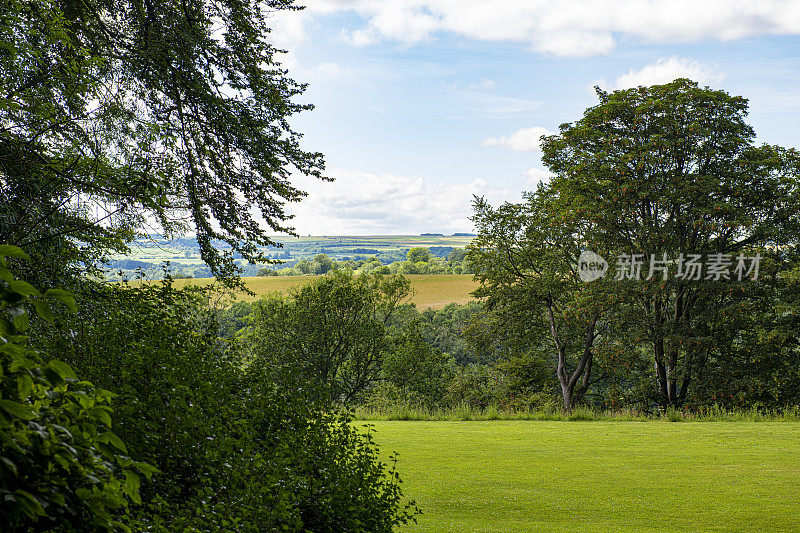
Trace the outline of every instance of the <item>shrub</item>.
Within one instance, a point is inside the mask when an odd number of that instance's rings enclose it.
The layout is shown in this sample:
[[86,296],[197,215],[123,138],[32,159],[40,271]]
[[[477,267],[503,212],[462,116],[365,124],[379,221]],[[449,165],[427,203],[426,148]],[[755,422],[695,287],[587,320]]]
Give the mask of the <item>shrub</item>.
[[259,359],[247,361],[237,339],[219,339],[215,313],[209,309],[202,289],[175,290],[168,281],[158,286],[129,287],[88,285],[81,300],[81,314],[65,329],[77,335],[49,339],[74,366],[117,393],[119,430],[132,452],[158,466],[162,473],[141,489],[144,505],[131,516],[137,530],[236,531],[390,531],[389,525],[409,520],[415,511],[402,499],[395,470],[379,462],[375,444],[351,426],[349,414],[332,412],[313,400],[317,396],[296,373],[280,373]]
[[49,300],[59,300],[72,310],[76,304],[70,294],[60,290],[48,290],[44,295],[26,282],[14,278],[7,267],[6,256],[22,260],[28,257],[18,248],[0,245],[0,499],[3,503],[0,513],[0,531],[44,530],[128,530],[127,526],[113,517],[132,502],[139,503],[140,474],[151,475],[154,470],[150,465],[130,459],[122,439],[111,431],[111,393],[79,379],[69,365],[55,358],[45,362],[43,355],[29,346],[30,317],[27,309],[33,308],[40,319],[52,322],[54,317]]

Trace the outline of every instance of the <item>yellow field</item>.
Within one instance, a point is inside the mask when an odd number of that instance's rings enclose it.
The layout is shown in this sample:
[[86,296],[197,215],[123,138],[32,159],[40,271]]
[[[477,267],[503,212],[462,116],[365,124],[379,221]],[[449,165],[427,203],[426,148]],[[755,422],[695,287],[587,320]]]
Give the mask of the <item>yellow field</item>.
[[[413,293],[411,300],[419,309],[441,309],[450,303],[463,304],[476,298],[468,294],[477,288],[477,283],[473,281],[472,275],[405,275],[411,282]],[[273,276],[271,277],[247,277],[243,278],[247,287],[256,293],[255,297],[244,294],[239,295],[244,300],[253,301],[269,291],[286,291],[292,287],[312,282],[318,276]],[[175,280],[175,287],[181,287],[188,283],[195,285],[204,286],[214,281],[211,277],[185,280]]]

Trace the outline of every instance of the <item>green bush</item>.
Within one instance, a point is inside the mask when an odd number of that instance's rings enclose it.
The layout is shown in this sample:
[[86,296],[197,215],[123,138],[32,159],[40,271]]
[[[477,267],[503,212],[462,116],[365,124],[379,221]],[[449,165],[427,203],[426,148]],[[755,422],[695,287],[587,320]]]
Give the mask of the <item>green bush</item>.
[[90,382],[79,380],[71,367],[62,361],[45,357],[29,346],[30,308],[35,309],[37,318],[52,322],[54,317],[50,301],[58,300],[71,309],[76,308],[73,297],[64,291],[51,289],[42,295],[30,284],[14,278],[8,268],[6,257],[24,260],[28,257],[18,248],[0,244],[0,499],[3,503],[0,512],[0,531],[52,530],[130,530],[115,517],[132,502],[139,503],[140,473],[149,476],[155,471],[150,465],[130,459],[123,440],[111,430],[111,392],[93,387]]
[[349,414],[332,412],[312,399],[319,397],[296,373],[279,373],[263,360],[246,360],[236,339],[220,339],[215,315],[201,289],[177,290],[167,283],[157,286],[128,287],[87,285],[80,301],[80,313],[63,328],[64,334],[47,340],[80,371],[117,394],[117,428],[131,452],[157,466],[161,472],[142,488],[143,506],[133,511],[131,522],[138,530],[235,531],[391,531],[391,524],[403,523],[413,517],[414,507],[403,502],[395,470],[379,461],[375,444],[351,426]]

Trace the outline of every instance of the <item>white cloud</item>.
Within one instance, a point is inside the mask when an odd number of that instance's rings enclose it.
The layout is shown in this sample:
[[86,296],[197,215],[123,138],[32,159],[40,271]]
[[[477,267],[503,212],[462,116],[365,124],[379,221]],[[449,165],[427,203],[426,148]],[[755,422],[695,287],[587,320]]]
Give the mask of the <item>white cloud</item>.
[[[589,56],[609,53],[619,38],[630,38],[644,42],[661,43],[691,42],[706,39],[727,41],[760,35],[800,35],[800,2],[793,0],[734,1],[728,0],[562,0],[558,2],[539,0],[507,0],[501,3],[482,0],[315,0],[302,13],[307,18],[345,11],[353,12],[365,20],[362,26],[345,30],[349,42],[360,45],[372,44],[381,40],[390,40],[410,44],[429,40],[438,33],[449,32],[468,39],[488,41],[505,41],[529,43],[535,51],[562,56]],[[294,36],[301,35],[301,28],[294,26],[284,31]]]
[[341,75],[341,69],[338,63],[325,62],[321,64],[317,67],[317,71],[321,74],[326,76],[335,77]]
[[520,199],[508,190],[492,188],[483,180],[474,180],[466,183],[454,184],[435,182],[419,177],[409,177],[390,174],[374,174],[360,171],[341,169],[332,169],[326,173],[337,181],[331,183],[303,178],[295,181],[299,187],[310,193],[300,204],[290,204],[289,209],[296,216],[291,222],[300,234],[414,234],[424,232],[440,232],[447,233],[472,231],[473,225],[470,220],[473,195],[484,196],[493,203]]
[[581,57],[607,54],[614,49],[615,45],[614,39],[610,33],[600,33],[564,30],[536,38],[532,47],[537,51],[560,56]]
[[543,135],[551,135],[554,133],[542,127],[536,126],[535,127],[519,129],[507,136],[486,138],[481,142],[485,146],[496,146],[516,151],[540,151],[540,137]]
[[355,46],[361,47],[378,43],[380,39],[373,30],[362,29],[350,30],[344,29],[341,34],[343,41]]
[[618,77],[611,85],[603,80],[598,80],[591,85],[597,85],[606,90],[623,89],[656,84],[661,84],[670,82],[677,78],[688,78],[703,85],[717,85],[724,79],[725,73],[719,70],[713,66],[691,58],[669,57],[671,58],[662,58],[637,70],[632,69],[627,73]]
[[535,190],[536,186],[541,182],[549,182],[553,175],[547,170],[535,167],[533,167],[524,172],[525,176],[528,178],[525,183],[526,186],[530,187],[531,190]]
[[471,83],[469,86],[470,89],[489,90],[494,89],[496,86],[495,82],[492,80],[484,78],[480,82],[476,83]]
[[308,17],[304,15],[302,11],[282,11],[273,13],[269,16],[268,23],[270,28],[269,39],[270,43],[281,49],[294,50],[300,46],[307,38],[305,23]]

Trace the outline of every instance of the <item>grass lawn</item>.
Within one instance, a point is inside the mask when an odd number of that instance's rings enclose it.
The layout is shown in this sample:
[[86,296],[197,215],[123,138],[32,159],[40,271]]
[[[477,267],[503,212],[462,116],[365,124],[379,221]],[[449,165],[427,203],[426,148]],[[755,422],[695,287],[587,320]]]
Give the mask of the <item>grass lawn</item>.
[[[473,299],[469,293],[477,288],[477,284],[473,280],[472,275],[405,275],[411,282],[414,294],[411,300],[420,309],[430,308],[435,309],[440,309],[451,303],[464,304]],[[243,299],[251,301],[270,291],[286,291],[292,287],[312,282],[317,276],[273,276],[269,277],[247,277],[243,278],[247,286],[256,293],[256,297],[243,296]],[[186,280],[175,280],[175,286],[180,287],[187,283],[204,286],[214,281],[211,277]]]
[[800,531],[800,425],[795,423],[739,422],[624,422],[436,421],[430,422],[372,421],[384,455],[393,450],[401,453],[398,467],[403,480],[403,491],[423,509],[418,525],[404,528],[400,531],[449,532],[620,531]]

